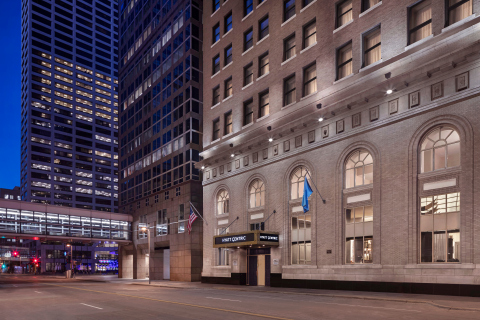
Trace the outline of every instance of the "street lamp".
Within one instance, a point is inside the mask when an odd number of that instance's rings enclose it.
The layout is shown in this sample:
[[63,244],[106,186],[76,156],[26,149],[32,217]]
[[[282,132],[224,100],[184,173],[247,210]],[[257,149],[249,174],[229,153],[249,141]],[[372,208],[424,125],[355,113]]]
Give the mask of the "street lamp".
[[71,248],[71,260],[70,258],[71,262],[70,265],[71,269],[70,269],[72,273],[73,265],[73,246],[71,244],[67,244],[66,246]]
[[151,244],[150,233],[150,229],[146,227],[142,227],[141,229],[143,232],[147,232],[148,250],[149,265],[148,266],[149,284],[150,286],[151,282],[151,276],[152,278],[151,270],[150,265],[151,267]]

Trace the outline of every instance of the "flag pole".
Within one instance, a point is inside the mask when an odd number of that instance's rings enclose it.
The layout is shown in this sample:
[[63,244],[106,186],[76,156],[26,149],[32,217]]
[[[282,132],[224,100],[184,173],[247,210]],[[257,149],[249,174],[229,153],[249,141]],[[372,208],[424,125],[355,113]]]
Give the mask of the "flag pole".
[[322,196],[319,191],[308,170],[306,169],[305,169],[312,182],[313,183],[316,190],[318,194],[322,200],[322,201],[325,205],[326,201]]
[[196,212],[197,214],[206,224],[208,227],[208,224],[206,220],[202,217],[194,205],[189,201],[190,206],[193,207],[193,208]]

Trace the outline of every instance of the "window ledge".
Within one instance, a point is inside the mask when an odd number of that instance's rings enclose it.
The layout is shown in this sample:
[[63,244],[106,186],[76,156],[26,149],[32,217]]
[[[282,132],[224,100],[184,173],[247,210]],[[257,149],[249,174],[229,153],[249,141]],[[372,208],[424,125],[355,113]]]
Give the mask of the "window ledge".
[[418,268],[423,269],[447,269],[451,268],[462,269],[474,269],[476,268],[474,264],[469,264],[457,262],[435,263],[426,263],[424,262],[422,263],[405,265],[404,269],[414,269]]
[[310,97],[318,93],[318,91],[316,91],[308,95],[301,98],[300,101],[301,101]]
[[267,0],[264,0],[264,1],[257,5],[256,9],[257,7],[257,9],[264,4]]
[[281,26],[282,27],[292,20],[296,17],[296,14],[295,14],[287,20],[282,23]]
[[229,0],[225,0],[223,4],[222,5],[222,6],[226,4],[228,1]]
[[212,47],[210,48],[213,48],[216,44],[220,42],[220,40],[218,40],[210,46]]
[[308,47],[307,47],[300,51],[300,55],[301,54],[308,50],[317,44],[317,42],[314,43]]
[[359,72],[361,72],[369,69],[370,68],[375,66],[383,62],[383,59],[381,59],[367,66],[360,69]]
[[220,138],[217,139],[210,142],[212,143],[209,144],[212,144],[216,143],[220,141]]
[[250,122],[252,123],[247,124],[243,126],[242,125],[242,130],[251,126],[255,123],[254,122]]
[[351,77],[355,75],[356,74],[352,73],[351,74],[341,79],[337,80],[333,82],[334,85],[345,80],[350,78]]
[[242,56],[249,52],[250,51],[254,48],[253,44],[252,47],[242,53]]
[[224,33],[224,36],[223,34],[222,38],[226,36],[230,33],[232,32],[233,28],[228,31],[229,32]]
[[316,269],[318,268],[317,265],[307,264],[297,264],[293,265],[282,265],[282,269],[299,269],[303,268],[312,269]]
[[334,34],[339,31],[341,30],[352,23],[354,20],[355,19],[351,19],[350,21],[339,27],[334,30],[333,33]]
[[252,85],[253,85],[254,81],[251,82],[243,87],[242,86],[242,90],[246,89],[247,88]]
[[233,135],[234,132],[232,130],[232,132],[223,136],[222,139],[224,139],[232,135]]
[[432,34],[427,37],[414,43],[407,46],[406,46],[404,50],[406,51],[426,42],[431,39],[433,38],[433,34]]
[[233,94],[223,99],[222,102],[224,102],[232,98],[233,96]]
[[367,10],[363,12],[359,15],[359,18],[365,15],[381,5],[382,3],[382,1],[380,1],[380,2],[376,4]]
[[241,21],[243,22],[243,21],[253,14],[253,9],[250,13],[243,17]]
[[211,109],[213,109],[219,105],[220,105],[220,102],[218,102],[218,103],[212,106]]
[[316,0],[314,0],[314,1],[310,3],[306,6],[300,10],[300,13],[304,12],[304,11],[312,5],[318,1]]
[[476,14],[473,14],[453,24],[442,29],[441,32],[446,32],[457,27],[466,23],[469,21],[473,20],[476,16]]
[[267,35],[263,38],[261,40],[257,41],[256,45],[258,45],[262,42],[269,37],[269,34]]
[[282,66],[296,57],[296,53],[295,55],[288,59],[282,62],[281,65]]
[[297,103],[295,102],[297,101],[295,101],[291,103],[282,107],[281,110],[283,110]]
[[220,265],[216,266],[213,266],[214,269],[231,269],[231,266],[229,265]]
[[364,192],[373,190],[373,184],[367,184],[369,185],[365,185],[348,188],[344,188],[343,190],[343,194],[350,194],[359,192]]
[[221,72],[219,71],[217,72],[211,76],[211,80],[212,79]]
[[233,61],[223,67],[222,70],[223,70],[230,66],[233,62]]
[[270,116],[270,114],[268,114],[264,116],[257,119],[256,122],[257,122],[261,121]]
[[211,16],[212,18],[215,14],[216,13],[220,10],[220,8],[216,10],[211,14]]
[[266,73],[256,79],[256,81],[258,81],[262,79],[268,75],[269,75],[269,72]]

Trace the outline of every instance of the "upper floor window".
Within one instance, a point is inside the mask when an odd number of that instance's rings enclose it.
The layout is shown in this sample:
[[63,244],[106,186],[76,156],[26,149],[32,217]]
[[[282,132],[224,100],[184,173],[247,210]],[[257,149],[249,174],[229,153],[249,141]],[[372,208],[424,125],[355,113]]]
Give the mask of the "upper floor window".
[[265,17],[259,21],[259,40],[263,39],[265,37],[269,34],[269,17],[267,16]]
[[212,3],[213,9],[212,7],[212,12],[214,12],[220,8],[220,0],[213,0]]
[[284,80],[284,106],[286,106],[296,101],[296,89],[295,78],[295,74]]
[[291,18],[295,15],[295,0],[284,0],[284,17],[283,21],[286,21]]
[[220,102],[220,86],[216,86],[213,90],[212,95],[213,96],[212,101],[212,105],[214,106]]
[[249,124],[253,122],[253,99],[247,100],[249,101],[244,102],[244,118],[243,125],[245,125]]
[[368,185],[373,183],[373,159],[371,155],[368,151],[364,150],[357,150],[351,154],[347,161],[345,165],[345,188],[351,188],[364,185]]
[[310,66],[304,69],[304,81],[303,96],[307,96],[317,91],[317,84],[316,69],[316,65],[315,63]]
[[212,36],[213,40],[212,43],[215,43],[220,40],[220,24],[218,23],[213,27],[212,32]]
[[269,73],[269,56],[267,51],[266,53],[265,53],[259,57],[259,77]]
[[336,8],[337,13],[336,22],[336,26],[337,28],[342,26],[353,19],[352,0],[346,0],[339,3]]
[[303,197],[303,193],[305,177],[307,173],[307,171],[305,167],[304,166],[300,166],[293,172],[290,181],[291,200],[299,199]]
[[472,0],[446,0],[446,6],[447,12],[446,16],[447,20],[446,22],[446,26],[453,24],[464,19],[472,14]]
[[218,215],[223,214],[228,214],[229,212],[229,194],[227,190],[222,190],[218,193],[217,198],[217,213]]
[[244,16],[245,16],[252,12],[253,10],[253,0],[244,0]]
[[224,33],[226,33],[232,29],[232,12],[231,12],[225,16],[224,23]]
[[302,7],[305,7],[311,3],[315,1],[316,0],[302,0]]
[[295,41],[295,34],[292,34],[292,35],[285,39],[284,42],[284,58],[283,60],[285,61],[295,56],[296,52],[295,46],[296,48]]
[[363,43],[364,53],[364,67],[374,63],[381,59],[381,29],[382,28],[378,27],[364,35]]
[[213,133],[212,140],[214,141],[220,138],[220,119],[217,119],[213,121]]
[[362,12],[363,12],[369,9],[377,4],[381,2],[381,0],[362,0]]
[[232,111],[228,111],[224,116],[224,136],[233,132],[233,120]]
[[246,51],[251,48],[253,47],[253,30],[251,27],[249,30],[244,33],[244,51]]
[[212,75],[213,75],[220,71],[220,55],[218,54],[213,58],[212,69]]
[[253,63],[250,63],[250,64],[244,67],[244,81],[243,85],[245,86],[253,82]]
[[341,79],[353,73],[352,52],[352,45],[350,41],[349,43],[345,45],[341,48],[337,50],[337,80]]
[[224,85],[225,89],[224,98],[226,98],[232,95],[233,93],[232,77],[231,77],[226,80],[225,79]]
[[233,56],[232,51],[233,53],[232,46],[231,44],[225,48],[224,53],[225,60],[224,63],[225,66],[232,62],[233,60]]
[[431,35],[432,33],[432,19],[431,0],[425,0],[409,8],[409,44],[412,44]]
[[250,186],[249,197],[250,208],[254,208],[261,207],[265,205],[265,186],[263,182],[259,179],[255,179],[251,184]]
[[316,43],[316,22],[315,20],[304,26],[303,31],[303,47],[304,49]]
[[268,91],[264,92],[259,95],[259,105],[260,103],[259,110],[259,118],[260,118],[269,114],[269,91],[267,90]]
[[453,129],[446,127],[437,128],[427,135],[421,145],[421,166],[420,170],[422,173],[437,170],[460,166],[460,138],[457,132]]

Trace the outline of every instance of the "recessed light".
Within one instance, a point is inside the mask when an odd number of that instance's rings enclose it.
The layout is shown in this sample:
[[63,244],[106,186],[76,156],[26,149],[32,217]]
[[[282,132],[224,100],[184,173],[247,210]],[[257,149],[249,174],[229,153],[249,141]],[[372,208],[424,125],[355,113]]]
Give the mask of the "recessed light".
[[388,94],[394,93],[393,92],[393,90],[391,89],[389,89],[385,92]]
[[205,166],[202,166],[201,169],[204,170],[205,168]]
[[317,120],[320,122],[322,122],[324,120],[323,117],[321,117]]
[[273,141],[273,138],[269,138],[268,141],[271,142]]
[[236,156],[232,153],[231,156],[232,157]]

